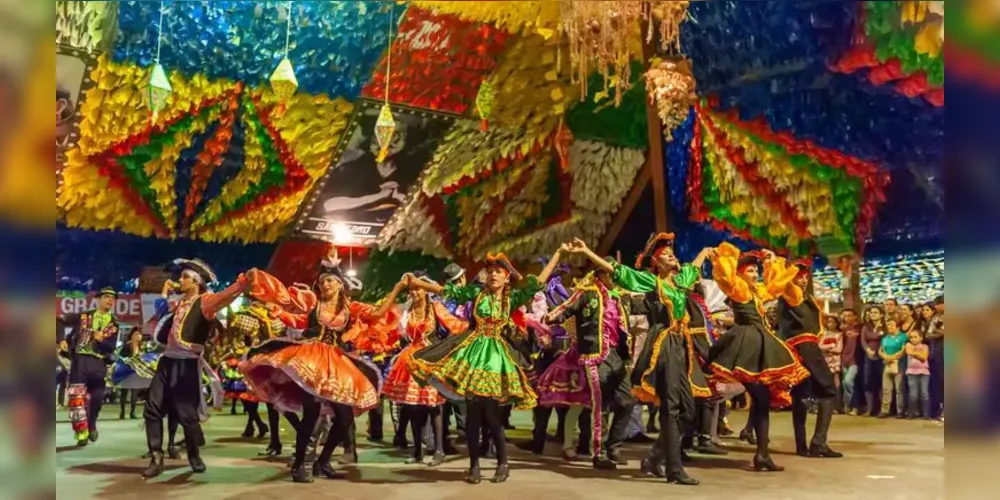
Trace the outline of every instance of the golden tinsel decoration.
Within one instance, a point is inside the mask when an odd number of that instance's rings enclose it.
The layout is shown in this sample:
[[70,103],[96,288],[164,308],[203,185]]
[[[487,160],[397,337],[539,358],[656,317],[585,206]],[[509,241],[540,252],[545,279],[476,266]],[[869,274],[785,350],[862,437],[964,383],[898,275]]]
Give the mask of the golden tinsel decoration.
[[679,125],[684,122],[696,98],[696,83],[691,71],[690,60],[662,60],[656,59],[645,75],[647,92],[650,102],[655,104],[661,121],[664,135],[668,142],[673,140],[672,132]]
[[562,0],[560,4],[560,30],[568,37],[573,83],[579,83],[581,99],[588,95],[587,82],[591,72],[598,71],[604,78],[604,88],[615,87],[615,106],[620,105],[622,96],[628,89],[631,76],[630,63],[633,59],[642,59],[642,53],[637,54],[632,35],[643,26],[644,20],[647,24],[646,43],[652,42],[657,20],[660,36],[660,49],[665,52],[669,50],[679,51],[679,40],[680,24],[686,19],[689,2],[660,0],[640,1],[596,1]]

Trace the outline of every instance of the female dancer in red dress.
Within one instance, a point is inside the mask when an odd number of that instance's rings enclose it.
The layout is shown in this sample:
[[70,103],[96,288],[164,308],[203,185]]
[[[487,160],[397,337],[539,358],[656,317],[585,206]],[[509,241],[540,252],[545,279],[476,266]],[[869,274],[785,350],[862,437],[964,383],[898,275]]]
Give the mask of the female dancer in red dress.
[[[434,427],[435,451],[430,466],[437,466],[444,462],[442,407],[446,400],[433,386],[417,384],[408,365],[414,353],[436,342],[439,338],[439,331],[443,330],[447,335],[460,334],[469,329],[469,323],[451,314],[443,302],[422,289],[414,289],[409,292],[411,305],[399,325],[405,339],[411,343],[394,359],[383,386],[383,395],[392,402],[401,405],[400,423],[409,420],[414,440],[413,456],[406,463],[422,463],[423,432],[428,418],[432,419]],[[416,273],[414,277],[436,284],[424,273]],[[400,436],[404,435],[406,428],[400,428]]]

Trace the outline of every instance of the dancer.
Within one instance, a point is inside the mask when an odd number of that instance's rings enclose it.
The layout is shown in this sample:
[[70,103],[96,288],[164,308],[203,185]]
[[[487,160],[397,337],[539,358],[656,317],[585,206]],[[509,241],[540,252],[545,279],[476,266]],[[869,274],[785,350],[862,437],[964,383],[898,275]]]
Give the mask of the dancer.
[[[659,412],[661,436],[656,456],[665,456],[667,466],[666,477],[671,484],[698,485],[698,481],[688,476],[683,467],[681,443],[682,422],[692,419],[694,415],[691,344],[686,336],[687,298],[689,291],[700,278],[700,268],[708,255],[708,250],[703,250],[691,264],[681,266],[673,251],[674,235],[670,233],[658,233],[650,237],[644,249],[638,256],[635,269],[618,264],[609,263],[595,254],[579,239],[574,240],[571,248],[587,257],[606,272],[613,273],[614,282],[630,292],[646,294],[643,299],[633,301],[633,313],[646,315],[649,326],[649,334],[633,368],[632,378],[633,392],[641,402],[660,404]],[[650,472],[651,460],[644,460],[643,469]]]
[[[251,298],[244,306],[231,314],[227,320],[226,338],[235,339],[252,348],[272,339],[287,336],[287,329],[276,306],[272,309],[265,303]],[[266,403],[267,425],[257,421],[257,428],[261,436],[270,433],[269,445],[257,456],[276,457],[282,455],[282,443],[280,437],[280,418],[283,414],[296,433],[300,421],[297,414],[289,412],[281,413],[270,403]],[[252,437],[254,415],[258,415],[260,402],[252,390],[244,395],[244,405],[249,415],[247,427],[244,433],[245,437]]]
[[510,477],[502,418],[502,405],[511,404],[520,409],[531,409],[536,403],[536,396],[528,380],[531,359],[523,350],[525,335],[523,326],[516,325],[513,317],[517,308],[530,302],[558,264],[561,248],[555,254],[538,277],[529,275],[526,286],[515,288],[511,285],[522,277],[504,254],[487,254],[483,285],[443,286],[417,279],[411,279],[408,285],[462,303],[473,300],[473,327],[468,333],[452,336],[413,355],[410,366],[414,378],[421,384],[433,383],[447,398],[466,400],[467,408],[466,436],[470,457],[470,468],[464,480],[474,485],[481,482],[478,443],[484,418],[495,442],[498,465],[492,483],[502,483]]
[[[629,349],[627,317],[618,301],[618,294],[613,291],[610,273],[602,268],[586,277],[577,284],[574,294],[560,306],[549,312],[545,319],[549,324],[559,324],[573,316],[576,326],[576,341],[538,380],[539,404],[547,406],[569,406],[567,421],[571,428],[584,407],[592,411],[591,448],[593,466],[598,469],[615,470],[614,451],[623,443],[634,400],[631,393],[627,366],[631,358]],[[602,412],[613,411],[614,417],[605,448],[602,454]],[[572,434],[567,427],[564,437],[564,452],[572,448]]]
[[[465,411],[464,402],[447,400],[443,409],[444,417],[443,425],[444,443],[444,450],[446,455],[458,454],[450,440],[451,417],[454,415],[456,430],[460,433],[465,431]],[[466,286],[466,270],[455,263],[450,263],[443,269],[443,280],[445,284]],[[470,303],[464,303],[460,304],[452,300],[445,300],[444,303],[449,313],[453,314],[458,318],[468,321],[470,316],[468,311],[472,308]]]
[[[750,419],[755,429],[757,450],[753,460],[753,471],[780,471],[785,469],[775,465],[768,451],[769,435],[769,411],[772,406],[781,407],[791,404],[790,389],[807,378],[810,374],[797,360],[790,347],[779,338],[765,322],[764,303],[778,297],[798,273],[796,266],[787,266],[785,260],[777,257],[771,251],[764,251],[763,257],[754,251],[742,255],[734,245],[725,242],[709,255],[713,264],[713,277],[732,304],[735,324],[712,345],[706,363],[718,377],[746,384],[751,400]],[[759,283],[760,275],[759,266],[763,263],[764,269],[763,284]]]
[[[315,475],[331,479],[339,477],[330,464],[333,450],[339,445],[348,443],[355,416],[378,405],[382,379],[377,367],[344,351],[341,347],[365,336],[385,334],[381,329],[396,328],[394,306],[395,298],[405,285],[402,281],[377,306],[351,301],[347,295],[348,287],[361,287],[357,280],[345,276],[339,268],[335,248],[320,265],[320,271],[313,285],[314,291],[295,286],[286,289],[275,277],[259,272],[252,284],[251,297],[283,307],[278,316],[291,328],[303,329],[303,340],[273,339],[252,349],[240,368],[258,398],[272,404],[280,411],[303,412],[296,434],[295,456],[292,466],[293,482],[310,483]],[[312,475],[304,466],[306,452],[323,409],[332,410],[334,422],[322,450],[313,465]],[[391,313],[391,321],[379,321]]]
[[215,275],[207,264],[199,259],[175,259],[172,264],[181,271],[178,284],[169,280],[164,284],[163,296],[175,289],[181,294],[180,299],[170,304],[170,312],[160,320],[155,333],[155,340],[166,347],[159,361],[150,387],[144,414],[147,443],[151,456],[149,465],[143,472],[143,478],[157,477],[164,471],[163,438],[163,417],[171,412],[175,413],[183,430],[189,463],[193,472],[202,473],[207,468],[200,456],[198,443],[203,439],[199,423],[199,409],[204,402],[202,394],[202,365],[206,363],[202,357],[217,312],[226,307],[242,293],[246,285],[259,271],[252,269],[223,291],[216,293],[208,292],[207,284],[216,281]]
[[713,432],[717,418],[716,411],[720,397],[719,391],[712,388],[709,381],[711,372],[703,367],[702,362],[707,358],[713,337],[710,311],[705,301],[705,289],[700,281],[693,286],[687,303],[688,333],[691,347],[690,360],[692,391],[695,398],[695,418],[685,434],[685,448],[691,448],[698,453],[710,455],[727,455],[728,451],[718,446],[712,439]]
[[[409,366],[409,361],[415,353],[433,343],[441,328],[451,335],[463,333],[468,329],[468,322],[453,316],[438,298],[430,296],[425,290],[417,288],[409,291],[410,306],[399,323],[404,336],[411,343],[393,360],[383,388],[383,395],[392,402],[400,406],[400,422],[410,421],[414,443],[412,456],[406,463],[423,463],[423,434],[426,422],[431,419],[434,428],[435,448],[433,458],[428,465],[437,466],[444,462],[443,427],[442,407],[445,400],[434,387],[419,385],[412,377]],[[413,278],[437,285],[426,273],[414,273]],[[401,434],[406,433],[403,427]]]
[[70,326],[71,330],[66,338],[71,360],[67,393],[70,419],[78,446],[86,446],[88,442],[96,442],[99,436],[96,423],[104,401],[108,368],[117,343],[119,323],[112,311],[118,294],[112,287],[103,287],[98,293],[96,309],[63,318],[64,324]]
[[[779,333],[786,343],[795,350],[801,363],[809,372],[809,378],[792,389],[792,406],[793,426],[797,455],[818,458],[841,458],[842,454],[831,449],[826,442],[834,411],[837,394],[835,379],[818,344],[823,319],[822,310],[813,297],[809,284],[811,269],[811,261],[799,261],[798,274],[780,293],[778,300],[778,315]],[[805,399],[811,396],[819,401],[814,434],[807,448],[806,442],[806,427],[807,410]]]
[[[549,327],[531,329],[540,350],[535,361],[535,372],[542,375],[562,355],[570,348],[571,341],[566,328],[561,324],[554,324]],[[564,303],[571,295],[562,283],[562,275],[568,274],[570,267],[564,264],[559,264],[547,283],[544,291],[535,295],[528,315],[530,319],[541,324],[548,312]],[[548,437],[547,430],[554,406],[540,404],[532,410],[533,422],[532,438],[517,445],[520,449],[542,455]],[[565,424],[569,406],[557,405],[557,438],[565,441]],[[564,449],[564,457],[568,460],[573,459],[575,454],[566,454]],[[540,259],[543,265],[547,263],[547,259]]]
[[148,389],[155,373],[160,354],[156,352],[142,340],[142,331],[138,327],[134,327],[130,330],[128,339],[119,350],[118,357],[112,368],[110,380],[113,386],[119,389],[121,398],[119,420],[125,420],[126,399],[130,400],[129,418],[133,420],[138,418],[135,413],[137,402],[137,392]]

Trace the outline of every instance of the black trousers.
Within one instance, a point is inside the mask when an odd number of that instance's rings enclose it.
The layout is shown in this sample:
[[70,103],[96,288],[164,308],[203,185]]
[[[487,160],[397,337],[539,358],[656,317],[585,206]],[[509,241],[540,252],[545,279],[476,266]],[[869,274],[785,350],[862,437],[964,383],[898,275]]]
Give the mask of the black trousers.
[[818,400],[819,404],[815,428],[812,443],[818,446],[826,445],[837,393],[834,376],[827,365],[822,353],[817,344],[813,342],[803,342],[794,347],[798,354],[803,365],[810,373],[810,377],[792,389],[792,418],[796,444],[799,449],[806,447],[806,432],[805,428],[808,410],[805,400],[812,397]]
[[103,406],[106,389],[107,366],[102,359],[92,356],[80,355],[75,357],[72,363],[69,378],[70,385],[81,384],[85,386],[90,398],[87,409],[87,419],[88,429],[92,432],[96,430],[96,422]]
[[446,402],[443,409],[443,440],[449,440],[451,433],[451,420],[454,415],[456,429],[457,432],[464,432],[465,428],[465,414],[463,406],[455,404],[451,402]]
[[[354,413],[351,407],[339,404],[333,404],[333,424],[328,434],[327,439],[317,459],[317,464],[327,464],[331,459],[334,449],[339,445],[349,446],[351,430],[354,426]],[[303,466],[305,461],[305,456],[316,427],[323,403],[317,398],[304,394],[302,398],[303,414],[296,433],[295,454],[293,464],[293,469]]]
[[503,408],[497,400],[478,398],[467,400],[466,431],[466,436],[470,458],[470,467],[478,467],[481,449],[478,445],[482,431],[487,430],[490,438],[495,443],[498,465],[508,464],[506,445],[506,439],[503,424]]
[[198,359],[177,359],[161,357],[158,363],[156,371],[150,386],[144,413],[145,426],[149,451],[163,453],[163,418],[172,412],[183,430],[189,459],[199,456],[199,443],[202,439],[199,422],[198,410],[201,403],[200,370]]
[[380,399],[379,404],[373,409],[368,412],[368,435],[371,440],[376,441],[382,441],[384,438],[383,428],[384,420],[384,402]]
[[135,389],[122,389],[120,392],[120,414],[121,418],[124,418],[126,405],[127,398],[129,401],[130,414],[134,414],[137,404],[137,397],[139,390]]

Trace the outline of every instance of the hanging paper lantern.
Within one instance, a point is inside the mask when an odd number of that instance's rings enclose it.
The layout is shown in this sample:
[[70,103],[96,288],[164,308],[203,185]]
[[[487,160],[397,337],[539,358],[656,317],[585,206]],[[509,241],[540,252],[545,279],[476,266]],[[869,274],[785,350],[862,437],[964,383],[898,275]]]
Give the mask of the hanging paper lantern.
[[148,106],[152,112],[154,121],[158,114],[166,105],[167,100],[172,92],[172,88],[168,78],[163,67],[160,63],[156,63],[152,69],[144,97]]
[[481,130],[485,132],[488,128],[488,120],[492,111],[495,93],[492,84],[488,81],[483,81],[479,89],[475,102],[477,111],[481,118]]
[[390,108],[389,104],[385,103],[382,107],[375,125],[375,135],[380,148],[377,158],[377,162],[383,162],[388,154],[388,149],[394,135],[396,124]]
[[269,79],[272,88],[279,101],[278,114],[283,113],[286,103],[290,100],[297,90],[298,84],[292,64],[289,59],[286,57],[281,60]]

